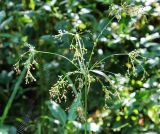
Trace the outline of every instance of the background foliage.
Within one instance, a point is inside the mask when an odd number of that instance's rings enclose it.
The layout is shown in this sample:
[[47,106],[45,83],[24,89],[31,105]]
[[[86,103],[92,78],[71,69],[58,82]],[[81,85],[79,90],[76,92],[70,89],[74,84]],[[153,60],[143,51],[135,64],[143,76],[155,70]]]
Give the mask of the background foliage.
[[[142,134],[150,132],[160,133],[160,62],[160,2],[157,0],[127,0],[127,4],[136,6],[141,5],[145,11],[144,15],[138,14],[134,15],[136,11],[129,8],[125,11],[130,13],[133,17],[129,16],[124,12],[115,17],[105,30],[99,40],[93,58],[93,63],[109,55],[119,53],[130,52],[136,49],[140,51],[141,55],[147,59],[140,62],[148,73],[143,80],[143,69],[137,64],[136,76],[130,73],[130,77],[127,77],[127,69],[132,66],[128,61],[128,57],[120,56],[112,57],[100,66],[112,79],[114,83],[118,88],[121,97],[121,101],[115,96],[111,96],[111,99],[107,99],[107,106],[109,107],[104,109],[104,94],[101,86],[95,83],[91,88],[88,101],[89,111],[88,121],[92,123],[87,127],[95,133],[108,134],[112,133],[133,134]],[[13,89],[14,84],[17,82],[17,75],[13,70],[13,66],[16,62],[21,54],[25,52],[24,43],[27,42],[33,45],[37,50],[55,52],[70,57],[70,50],[68,49],[70,44],[70,39],[65,37],[60,40],[54,40],[53,35],[57,34],[57,30],[63,30],[84,33],[84,41],[89,53],[94,45],[90,36],[96,37],[102,31],[104,27],[112,18],[109,11],[109,7],[117,5],[122,6],[120,0],[62,0],[16,0],[12,1],[8,0],[1,0],[0,3],[0,116],[2,114]],[[59,109],[54,109],[48,101],[50,97],[48,92],[51,87],[56,81],[59,75],[74,68],[68,62],[58,57],[46,55],[38,55],[37,60],[39,64],[37,71],[33,71],[37,81],[28,84],[22,83],[10,110],[4,125],[0,129],[0,133],[4,134],[9,133],[15,133],[16,129],[23,123],[23,133],[49,134],[56,133],[82,133],[83,127],[83,123],[78,125],[76,121],[67,121],[67,118],[73,119],[62,110],[72,103],[73,98],[70,94],[66,95],[68,99],[67,104],[62,102],[61,107],[54,103]],[[26,118],[29,120],[24,124]],[[111,90],[109,86],[107,90]],[[112,76],[110,72],[114,73]],[[29,117],[25,118],[27,114]],[[63,125],[64,130],[61,129]]]

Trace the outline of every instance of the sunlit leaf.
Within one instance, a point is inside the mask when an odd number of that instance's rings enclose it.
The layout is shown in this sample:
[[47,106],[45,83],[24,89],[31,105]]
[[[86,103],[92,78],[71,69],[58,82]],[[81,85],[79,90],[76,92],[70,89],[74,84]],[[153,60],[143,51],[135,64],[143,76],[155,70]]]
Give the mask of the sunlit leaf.
[[35,8],[35,1],[34,0],[30,0],[29,6],[33,11]]
[[159,118],[160,111],[160,107],[158,106],[150,106],[148,109],[148,113],[147,111],[148,115],[153,122],[157,124],[160,123],[160,116]]

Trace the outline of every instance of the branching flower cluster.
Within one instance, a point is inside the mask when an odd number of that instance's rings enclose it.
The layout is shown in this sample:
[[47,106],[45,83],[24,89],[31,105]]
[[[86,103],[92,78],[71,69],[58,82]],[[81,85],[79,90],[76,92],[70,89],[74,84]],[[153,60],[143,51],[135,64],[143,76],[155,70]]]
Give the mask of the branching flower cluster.
[[[35,67],[39,66],[38,65],[38,64],[34,57],[35,57],[35,51],[34,47],[27,43],[25,43],[25,48],[26,46],[29,50],[23,54],[21,56],[17,63],[14,65],[14,69],[18,75],[19,74],[21,73],[20,66],[20,62],[23,62],[21,65],[25,68],[26,68],[27,72],[25,78],[25,83],[28,84],[29,84],[29,82],[37,81],[36,80],[36,78],[32,75],[31,70],[35,70]],[[24,62],[23,61],[26,57],[28,59]]]
[[147,74],[148,76],[148,74],[142,65],[141,61],[138,59],[139,57],[143,60],[145,60],[145,57],[143,57],[140,55],[140,51],[139,50],[135,50],[131,52],[128,54],[129,59],[129,63],[131,63],[131,67],[129,67],[128,68],[128,73],[130,76],[130,68],[132,69],[132,73],[135,77],[136,76],[138,75],[137,70],[138,69],[134,66],[136,65],[140,66],[143,71],[143,75],[142,79],[144,79]]
[[51,98],[57,99],[55,100],[58,101],[60,104],[61,102],[61,100],[64,99],[66,103],[67,97],[66,96],[67,90],[65,90],[68,86],[68,82],[65,78],[64,76],[59,76],[59,80],[53,85],[49,91]]

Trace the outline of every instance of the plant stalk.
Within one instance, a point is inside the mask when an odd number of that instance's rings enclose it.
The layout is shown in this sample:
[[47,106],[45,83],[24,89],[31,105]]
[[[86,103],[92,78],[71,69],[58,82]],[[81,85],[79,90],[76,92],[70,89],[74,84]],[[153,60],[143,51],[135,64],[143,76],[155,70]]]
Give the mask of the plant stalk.
[[16,97],[16,95],[18,91],[19,87],[22,82],[22,81],[25,76],[27,69],[28,68],[24,68],[16,83],[13,89],[13,91],[8,101],[6,106],[5,107],[4,111],[2,115],[0,123],[0,127],[2,127],[5,120],[7,116],[13,102],[15,97]]
[[85,106],[84,104],[85,108],[85,134],[87,134],[87,108],[88,110],[87,102],[88,98],[87,100],[88,94],[88,86],[87,82],[88,82],[86,75],[85,78],[85,96],[84,94],[85,98],[84,97],[85,101]]

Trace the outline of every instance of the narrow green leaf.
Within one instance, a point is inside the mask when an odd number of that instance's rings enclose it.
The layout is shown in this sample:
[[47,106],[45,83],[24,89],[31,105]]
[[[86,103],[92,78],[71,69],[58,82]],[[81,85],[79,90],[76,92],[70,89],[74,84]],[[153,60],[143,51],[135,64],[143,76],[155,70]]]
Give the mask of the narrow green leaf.
[[110,79],[106,74],[99,70],[91,70],[91,72],[92,72],[101,76],[103,76],[114,88],[114,86],[111,81]]

